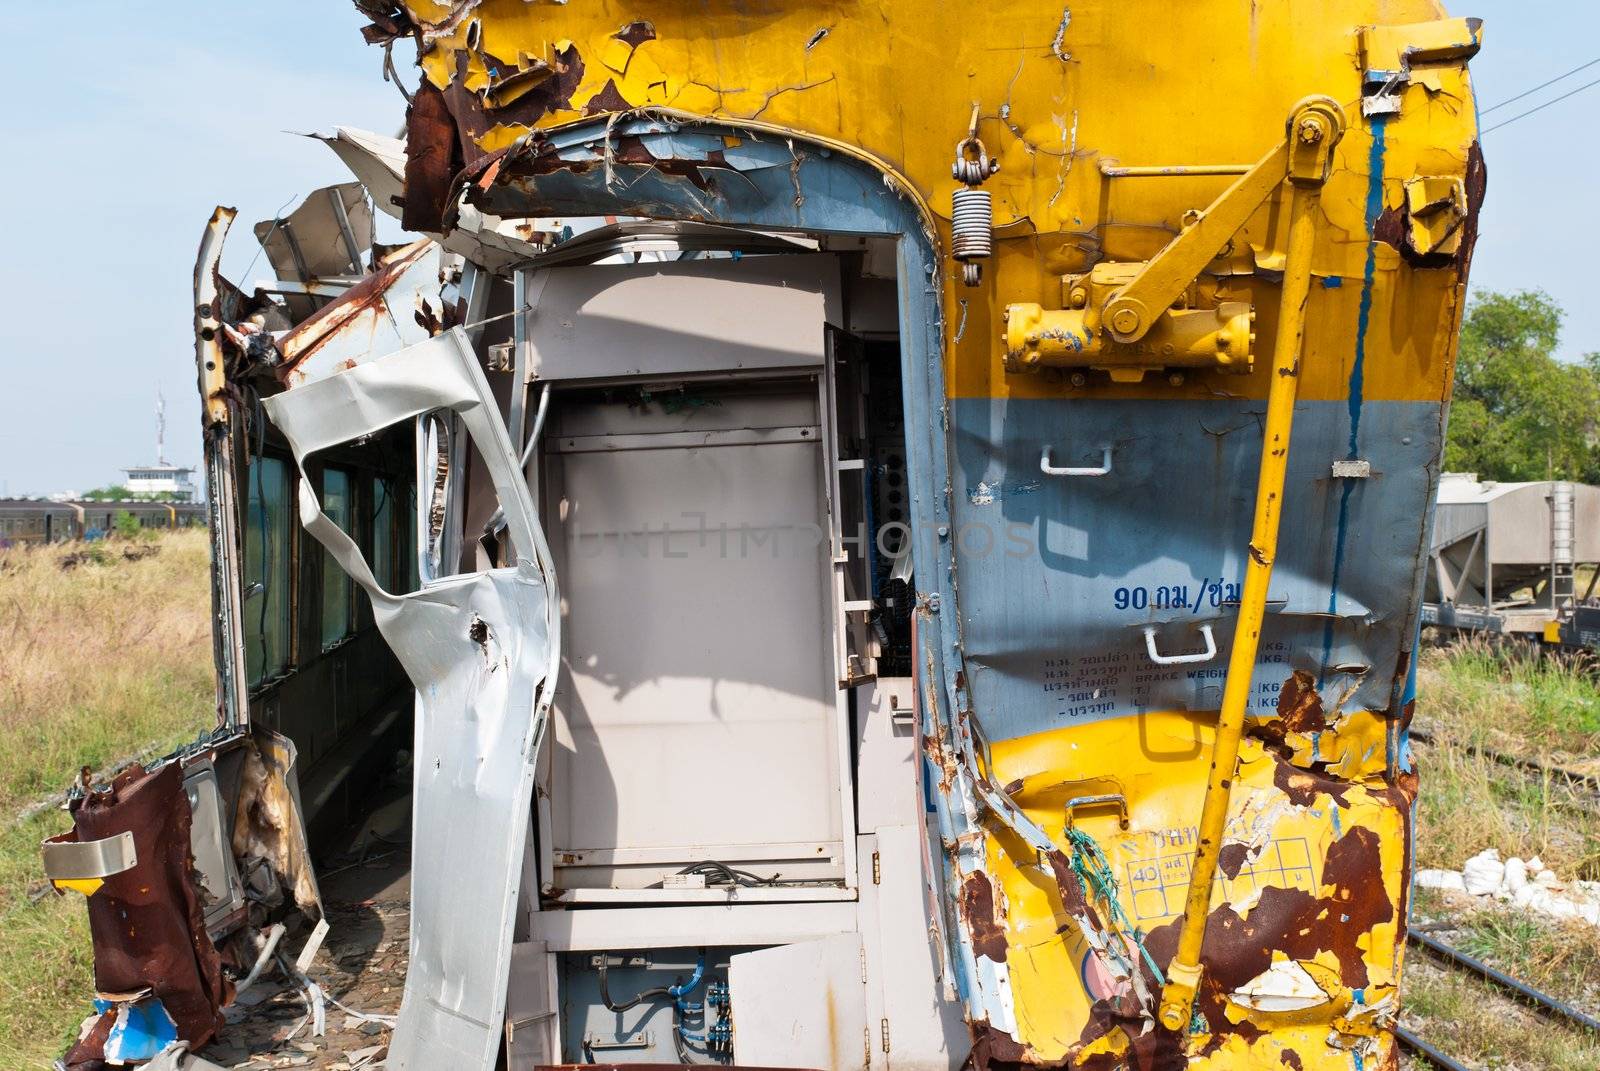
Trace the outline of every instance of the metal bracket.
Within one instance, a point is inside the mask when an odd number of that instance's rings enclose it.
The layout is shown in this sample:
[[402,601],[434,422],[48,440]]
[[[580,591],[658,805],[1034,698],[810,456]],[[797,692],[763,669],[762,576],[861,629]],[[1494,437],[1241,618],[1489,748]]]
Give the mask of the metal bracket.
[[79,881],[111,877],[131,869],[138,864],[133,832],[125,831],[111,837],[93,841],[47,841],[42,845],[41,852],[45,874],[52,882]]
[[1052,464],[1052,448],[1048,446],[1043,448],[1040,464],[1040,471],[1046,475],[1059,476],[1067,476],[1102,477],[1110,474],[1112,467],[1112,445],[1101,446],[1103,459],[1100,467],[1075,467],[1071,466],[1057,467]]
[[607,1036],[595,1033],[587,1034],[584,1039],[584,1047],[593,1050],[602,1051],[636,1049],[648,1049],[654,1046],[654,1037],[652,1031],[641,1031],[628,1036]]
[[1148,655],[1151,661],[1159,665],[1169,665],[1199,663],[1211,660],[1217,655],[1217,649],[1213,629],[1210,623],[1200,625],[1200,630],[1205,640],[1205,650],[1201,652],[1173,655],[1163,655],[1158,652],[1156,645],[1157,627],[1147,625],[1143,630]]

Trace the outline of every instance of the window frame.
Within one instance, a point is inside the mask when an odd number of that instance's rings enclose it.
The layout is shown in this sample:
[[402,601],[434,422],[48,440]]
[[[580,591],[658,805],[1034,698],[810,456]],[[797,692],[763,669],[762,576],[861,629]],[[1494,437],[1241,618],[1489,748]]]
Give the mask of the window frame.
[[[327,652],[347,642],[357,631],[355,583],[327,550],[322,550],[317,603],[317,626],[320,651]],[[321,485],[320,508],[325,516],[360,545],[364,542],[361,533],[362,504],[358,492],[360,470],[342,465],[324,465],[318,477]],[[336,482],[343,485],[337,494],[331,486]]]
[[[271,453],[251,457],[245,471],[246,488],[242,529],[244,598],[245,672],[247,687],[254,692],[291,673],[295,664],[293,619],[295,611],[294,542],[296,535],[296,475],[293,464]],[[278,496],[274,500],[267,495],[269,474]],[[262,589],[258,594],[250,592],[258,583]]]

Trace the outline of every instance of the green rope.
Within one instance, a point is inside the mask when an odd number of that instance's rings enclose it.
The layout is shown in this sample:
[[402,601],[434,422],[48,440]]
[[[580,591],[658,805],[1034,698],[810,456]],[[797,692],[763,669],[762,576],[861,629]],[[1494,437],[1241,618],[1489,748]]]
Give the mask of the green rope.
[[1066,836],[1072,848],[1071,865],[1080,882],[1107,906],[1116,925],[1132,935],[1134,943],[1159,983],[1164,986],[1166,982],[1164,975],[1145,946],[1143,932],[1126,916],[1117,897],[1117,880],[1109,861],[1095,839],[1087,833],[1075,827],[1066,828]]

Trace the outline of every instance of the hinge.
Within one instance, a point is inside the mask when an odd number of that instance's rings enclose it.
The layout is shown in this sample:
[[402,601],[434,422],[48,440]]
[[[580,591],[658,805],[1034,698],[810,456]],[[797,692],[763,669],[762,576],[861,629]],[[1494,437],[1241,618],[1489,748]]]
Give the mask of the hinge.
[[870,1027],[864,1027],[864,1066],[870,1067],[872,1062],[872,1054],[873,1048]]
[[872,881],[874,885],[881,884],[881,861],[879,852],[875,851],[872,854]]
[[861,974],[861,980],[864,985],[868,982],[868,974],[866,957],[864,947],[859,950],[859,958]]
[[881,1020],[881,1035],[882,1051],[886,1054],[890,1052],[891,1045],[890,1040],[890,1022],[886,1017]]

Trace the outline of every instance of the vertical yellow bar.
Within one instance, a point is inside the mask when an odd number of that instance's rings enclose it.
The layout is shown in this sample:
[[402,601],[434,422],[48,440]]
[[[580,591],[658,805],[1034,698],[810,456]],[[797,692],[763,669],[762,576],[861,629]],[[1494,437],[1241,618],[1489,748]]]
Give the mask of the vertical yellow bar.
[[1160,1011],[1161,1024],[1173,1031],[1183,1030],[1187,1024],[1200,978],[1199,958],[1229,805],[1278,539],[1311,276],[1311,261],[1316,233],[1315,216],[1333,145],[1342,133],[1342,115],[1302,103],[1294,112],[1289,123],[1291,201],[1288,245],[1266,413],[1263,446],[1247,568],[1225,685],[1177,951],[1167,970]]

